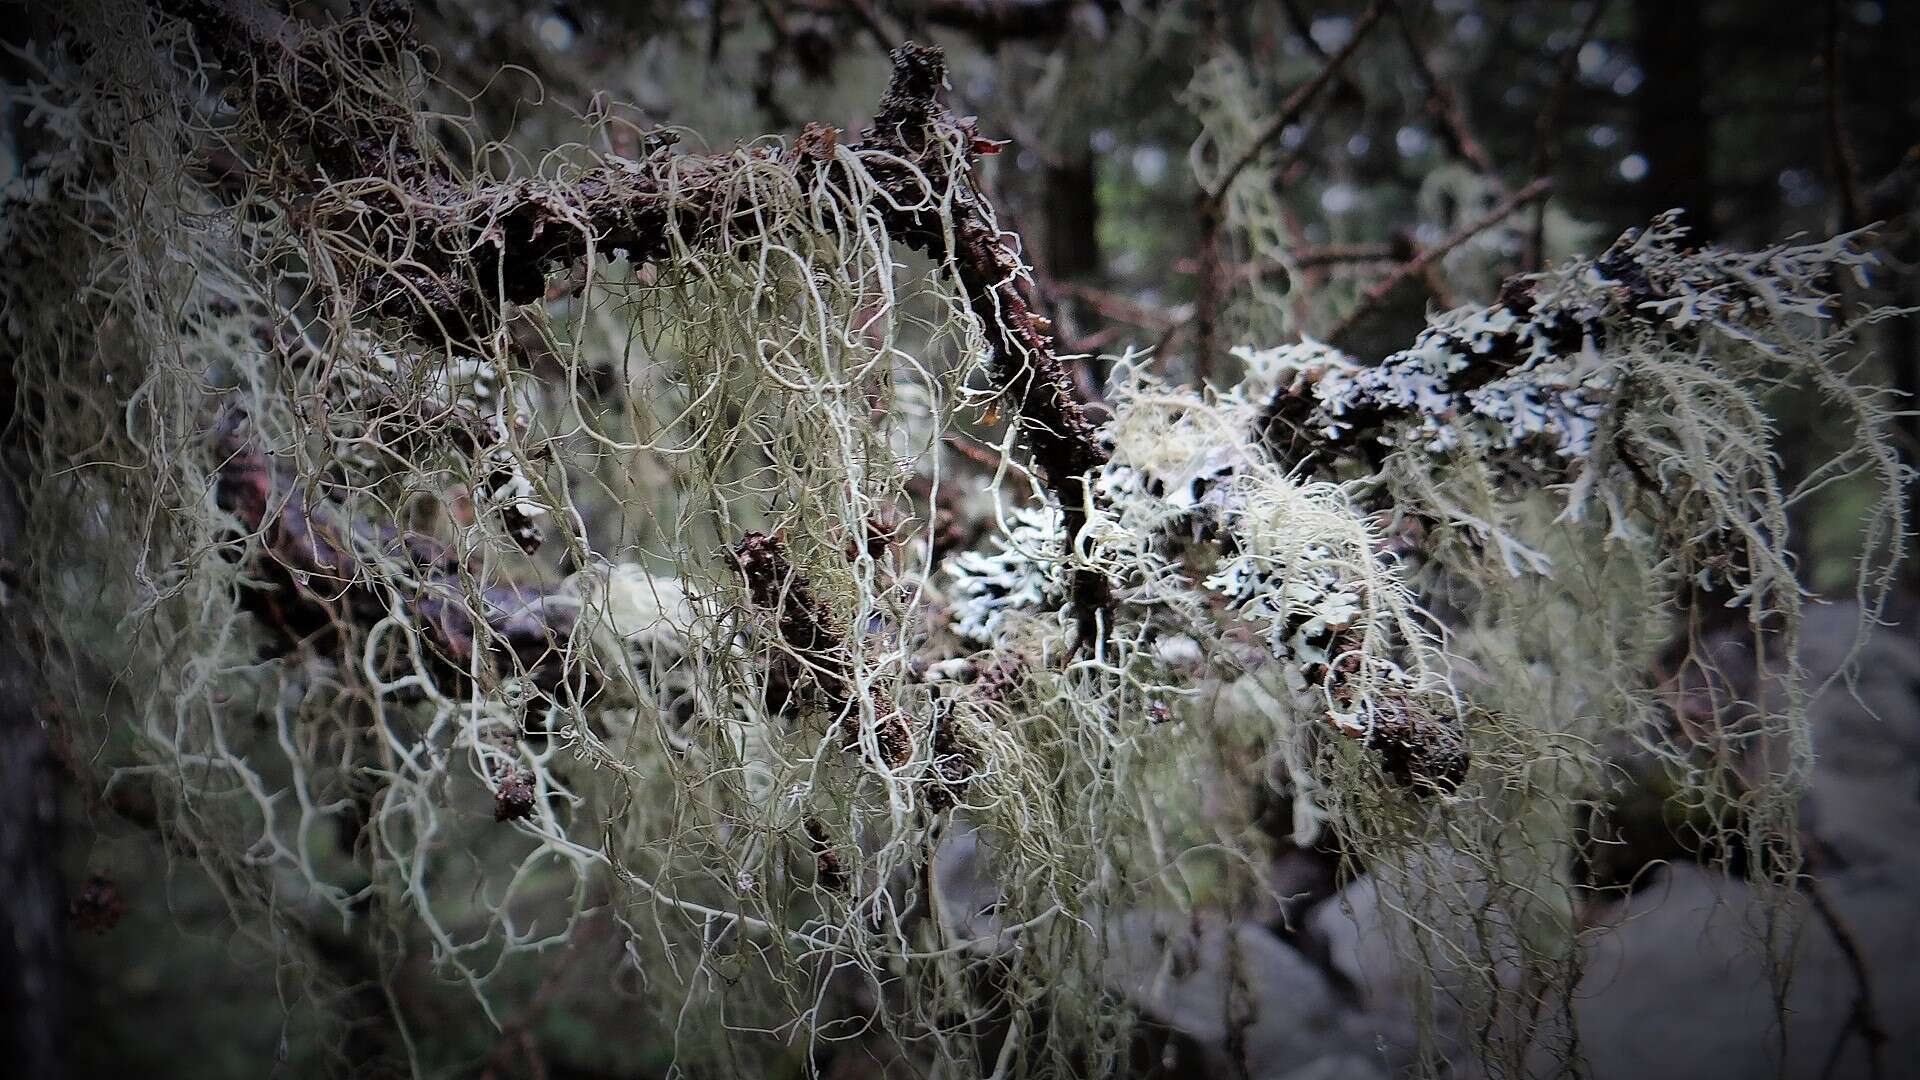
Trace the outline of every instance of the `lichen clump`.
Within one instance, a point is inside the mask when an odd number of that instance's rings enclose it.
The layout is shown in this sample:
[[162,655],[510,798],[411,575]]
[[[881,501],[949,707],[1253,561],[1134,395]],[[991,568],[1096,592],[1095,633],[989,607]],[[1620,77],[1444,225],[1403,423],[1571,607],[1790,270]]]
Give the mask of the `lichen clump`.
[[[1861,264],[1847,239],[1750,255],[1683,250],[1665,219],[1593,259],[1521,281],[1498,304],[1439,315],[1410,348],[1371,365],[1309,341],[1249,351],[1241,384],[1195,389],[1166,383],[1150,359],[1122,357],[1104,423],[1083,407],[973,169],[991,142],[941,105],[938,50],[903,47],[873,127],[701,153],[649,132],[634,157],[596,148],[597,128],[530,169],[498,155],[461,166],[424,120],[446,91],[426,75],[399,4],[316,28],[275,15],[232,22],[213,5],[96,3],[70,16],[95,44],[29,56],[36,153],[5,194],[0,326],[19,375],[31,607],[85,779],[103,792],[137,785],[291,975],[337,989],[316,941],[371,924],[384,961],[421,956],[499,1020],[521,966],[570,943],[590,918],[619,940],[636,1007],[692,1072],[770,1071],[795,1047],[882,1033],[931,1070],[974,1071],[992,1045],[1001,1075],[1100,1074],[1126,1052],[1134,1018],[1119,1001],[1107,931],[1132,910],[1232,909],[1261,895],[1252,791],[1290,804],[1292,841],[1351,851],[1350,866],[1510,938],[1537,981],[1473,983],[1471,1006],[1528,1028],[1572,965],[1573,811],[1598,797],[1609,737],[1642,741],[1725,826],[1790,853],[1805,687],[1757,722],[1787,761],[1758,771],[1735,737],[1672,733],[1648,661],[1677,591],[1722,588],[1767,648],[1788,654],[1801,593],[1785,551],[1785,508],[1799,493],[1776,473],[1765,393],[1801,381],[1843,407],[1855,436],[1809,484],[1863,475],[1887,493],[1868,516],[1860,587],[1879,595],[1904,475],[1882,448],[1887,403],[1825,362],[1848,328],[1820,291],[1824,267]],[[968,505],[946,438],[1003,409],[1009,426],[988,509]],[[1508,969],[1409,917],[1418,962]],[[1512,887],[1412,873],[1436,852]],[[940,519],[980,516],[980,543],[955,549]],[[1775,882],[1795,872],[1787,856],[1752,871]]]

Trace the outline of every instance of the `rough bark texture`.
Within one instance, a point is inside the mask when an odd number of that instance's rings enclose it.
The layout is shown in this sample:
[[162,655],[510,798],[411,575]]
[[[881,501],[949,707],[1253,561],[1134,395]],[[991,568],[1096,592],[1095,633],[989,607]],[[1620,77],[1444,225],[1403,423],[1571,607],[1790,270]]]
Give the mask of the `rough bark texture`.
[[[1107,462],[1069,372],[1057,356],[1049,322],[1031,309],[1026,293],[1028,281],[1011,236],[994,225],[991,208],[970,180],[958,189],[951,228],[936,215],[908,212],[888,212],[888,226],[897,238],[949,265],[989,339],[995,379],[1016,405],[1022,432],[1046,483],[1063,510],[1067,535],[1076,538],[1086,521],[1089,476]],[[886,148],[923,167],[937,186],[947,178],[946,157],[935,142],[940,128],[957,130],[977,147],[982,146],[969,121],[955,121],[936,97],[947,76],[944,56],[940,49],[909,43],[893,51],[893,78],[863,145]],[[1100,615],[1111,607],[1111,588],[1103,576],[1081,569],[1074,574],[1072,603],[1080,618],[1083,645],[1098,638]],[[911,173],[897,168],[896,184],[911,184]]]

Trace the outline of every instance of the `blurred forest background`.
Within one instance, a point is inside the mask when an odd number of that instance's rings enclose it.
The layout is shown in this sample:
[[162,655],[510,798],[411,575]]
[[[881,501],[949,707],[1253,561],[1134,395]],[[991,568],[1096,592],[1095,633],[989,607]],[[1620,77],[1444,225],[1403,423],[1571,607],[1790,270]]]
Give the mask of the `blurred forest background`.
[[[1096,355],[1153,349],[1160,372],[1176,379],[1235,378],[1233,347],[1308,335],[1372,358],[1405,345],[1432,309],[1492,300],[1503,276],[1597,248],[1668,208],[1683,208],[1694,239],[1748,248],[1878,224],[1871,246],[1883,262],[1854,300],[1920,307],[1920,4],[1890,0],[1403,0],[1378,19],[1348,0],[689,0],[678,2],[419,0],[414,26],[447,86],[469,94],[483,130],[533,154],[576,116],[622,107],[641,125],[669,124],[715,148],[818,121],[858,131],[887,81],[887,49],[910,37],[947,47],[955,113],[976,115],[983,137],[1010,140],[983,175],[1005,225],[1021,235],[1064,351]],[[61,784],[43,843],[72,907],[65,942],[11,946],[64,954],[66,1065],[74,1076],[305,1076],[321,1057],[310,1002],[236,922],[195,862],[157,841],[137,802],[101,800]],[[398,974],[395,1000],[429,1059],[474,1076],[623,1077],[666,1075],[673,1046],[630,1023],[631,982],[612,922],[589,915],[569,946],[529,965],[500,1031],[481,1021],[465,991],[422,971]],[[1920,663],[1912,622],[1920,580],[1910,563],[1895,620],[1869,647],[1865,694],[1882,716],[1834,702],[1818,724],[1837,804],[1813,819],[1836,850],[1858,843],[1869,855],[1914,846],[1900,823],[1920,820]],[[1245,132],[1286,111],[1290,94],[1351,48],[1328,87],[1277,134],[1285,155],[1265,236],[1221,228],[1195,183],[1194,156],[1206,130]],[[1758,998],[1732,991],[1723,1010],[1667,1027],[1643,1014],[1597,1018],[1596,1055],[1620,1052],[1636,1031],[1657,1046],[1697,1039],[1689,1062],[1718,1052],[1711,1027],[1736,1028]],[[1897,1016],[1916,955],[1872,944],[1833,980],[1809,975],[1829,1014],[1851,1024],[1853,966],[1875,966],[1881,1014]],[[1608,973],[1632,993],[1634,972],[1698,1003],[1741,977],[1662,963],[1671,943],[1651,936]],[[1796,522],[1796,550],[1816,591],[1848,580],[1850,533],[1829,534],[1817,503]],[[1861,342],[1887,383],[1920,391],[1920,322],[1892,320]],[[0,7],[11,46],[59,28],[58,0]],[[1819,446],[1823,416],[1786,403],[1787,448]],[[1888,873],[1869,908],[1913,911],[1915,877]],[[1300,934],[1271,914],[1275,933],[1325,954],[1365,944]],[[386,1001],[372,1000],[349,1038],[383,1042]],[[836,1076],[877,1075],[881,1063],[849,1055],[823,1064]],[[341,975],[371,961],[346,937],[332,944]],[[1843,623],[1816,614],[1806,635],[1814,648]],[[1107,363],[1094,358],[1079,370],[1097,400]],[[1889,794],[1855,815],[1848,800],[1877,783]],[[1920,448],[1920,420],[1903,418],[1904,451]],[[1876,1030],[1844,1059],[1863,1071]],[[1281,321],[1263,296],[1295,297]],[[321,15],[334,9],[302,0],[295,12]],[[368,977],[348,994],[382,994]],[[1829,500],[1867,498],[1842,487]]]

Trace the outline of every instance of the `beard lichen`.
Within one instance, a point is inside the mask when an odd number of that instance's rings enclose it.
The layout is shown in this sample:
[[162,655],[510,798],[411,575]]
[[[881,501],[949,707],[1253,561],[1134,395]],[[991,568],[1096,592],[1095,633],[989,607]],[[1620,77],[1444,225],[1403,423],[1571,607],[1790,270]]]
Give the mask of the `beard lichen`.
[[[1580,812],[1604,799],[1622,743],[1654,757],[1718,835],[1702,845],[1778,889],[1798,874],[1793,806],[1809,748],[1793,639],[1803,598],[1786,545],[1788,508],[1831,482],[1875,482],[1858,577],[1871,619],[1903,529],[1885,397],[1829,363],[1850,330],[1824,296],[1827,267],[1862,265],[1846,239],[1749,255],[1681,248],[1671,219],[1625,238],[1604,256],[1521,281],[1499,305],[1439,315],[1409,350],[1372,365],[1311,342],[1250,351],[1242,385],[1194,392],[1122,363],[1107,420],[1084,446],[1021,289],[971,174],[978,133],[943,116],[905,137],[928,51],[906,52],[878,134],[857,142],[826,130],[705,154],[655,140],[638,160],[572,146],[525,175],[459,168],[415,118],[428,82],[391,4],[331,27],[208,23],[104,3],[70,15],[89,43],[40,50],[18,95],[47,146],[7,190],[0,309],[18,380],[30,602],[75,770],[103,792],[140,789],[159,828],[209,870],[241,924],[287,962],[289,999],[345,985],[327,945],[348,930],[368,941],[383,980],[412,958],[465,983],[495,1022],[519,964],[571,943],[591,918],[616,926],[637,997],[688,1072],[760,1073],[797,1048],[881,1037],[937,1073],[1101,1074],[1127,1051],[1133,1017],[1112,972],[1113,929],[1135,910],[1237,910],[1265,889],[1253,792],[1291,801],[1291,843],[1336,845],[1399,919],[1432,1023],[1449,1008],[1481,1057],[1516,1074],[1539,1045],[1571,1051],[1558,1022],[1578,964]],[[1686,597],[1713,596],[1786,673],[1779,699],[1724,728],[1677,722],[1655,662]],[[1036,465],[1003,459],[984,545],[952,552],[936,526],[957,482],[942,449],[968,407],[1012,397]],[[1803,481],[1779,476],[1765,394],[1803,384],[1845,415],[1853,441]],[[223,92],[213,62],[246,46],[261,55]],[[434,1071],[396,1014],[414,1069]],[[1418,1063],[1463,1049],[1428,1041]]]

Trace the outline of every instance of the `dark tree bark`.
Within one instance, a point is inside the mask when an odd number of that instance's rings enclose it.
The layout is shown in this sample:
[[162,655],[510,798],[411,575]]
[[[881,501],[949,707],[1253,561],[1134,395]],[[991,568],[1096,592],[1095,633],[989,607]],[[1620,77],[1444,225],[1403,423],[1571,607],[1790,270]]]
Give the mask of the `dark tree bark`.
[[1101,266],[1098,236],[1097,170],[1091,153],[1084,148],[1062,161],[1049,163],[1045,171],[1043,192],[1044,248],[1042,264],[1052,277],[1061,281],[1078,281],[1098,272]]
[[[66,1023],[67,960],[64,891],[58,864],[59,840],[57,766],[36,706],[37,682],[21,627],[10,612],[0,623],[0,1028],[5,1032],[0,1044],[10,1075],[51,1079],[65,1075],[62,1047]],[[15,551],[22,515],[11,480],[0,478],[0,551]]]
[[[66,1033],[68,965],[66,903],[59,862],[58,768],[38,706],[40,681],[19,612],[23,604],[13,596],[12,559],[25,521],[24,507],[11,470],[25,427],[15,410],[19,395],[12,357],[0,357],[0,594],[0,1048],[9,1075],[56,1079],[66,1075],[63,1045]],[[0,78],[16,84],[27,82],[16,49],[46,33],[43,13],[29,10],[27,18],[10,20],[0,35]],[[13,108],[7,137],[23,160],[40,146],[36,131],[25,124],[25,109]]]

